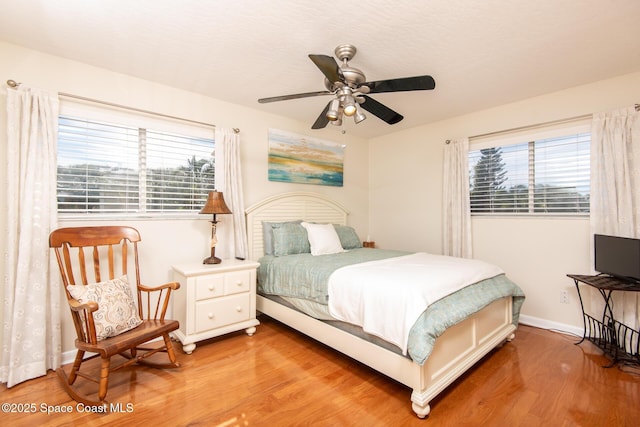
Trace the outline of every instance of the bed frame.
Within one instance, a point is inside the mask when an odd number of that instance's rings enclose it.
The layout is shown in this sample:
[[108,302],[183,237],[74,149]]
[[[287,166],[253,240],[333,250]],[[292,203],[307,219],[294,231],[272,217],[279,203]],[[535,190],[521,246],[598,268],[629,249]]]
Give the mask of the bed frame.
[[[422,367],[408,358],[369,342],[323,322],[258,295],[257,300],[257,310],[339,351],[411,388],[412,409],[422,419],[430,413],[430,401],[491,350],[512,339],[516,328],[512,323],[512,301],[510,297],[497,300],[474,315],[447,330],[437,339],[432,353]],[[250,207],[246,210],[250,259],[256,260],[263,255],[262,221],[276,222],[302,219],[306,221],[346,224],[348,212],[339,204],[320,194],[305,192],[292,192],[270,197]]]

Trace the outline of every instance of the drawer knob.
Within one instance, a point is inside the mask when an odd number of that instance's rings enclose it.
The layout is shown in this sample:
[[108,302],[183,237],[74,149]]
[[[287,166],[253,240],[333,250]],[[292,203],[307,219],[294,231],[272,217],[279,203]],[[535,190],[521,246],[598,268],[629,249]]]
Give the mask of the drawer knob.
[[242,312],[242,308],[241,306],[237,306],[236,309],[237,312]]
[[208,317],[209,319],[213,319],[215,317],[213,313],[208,313]]
[[239,287],[240,287],[244,284],[240,281],[235,284]]
[[209,284],[208,289],[213,292],[214,290],[215,292],[215,286],[211,285],[210,286]]

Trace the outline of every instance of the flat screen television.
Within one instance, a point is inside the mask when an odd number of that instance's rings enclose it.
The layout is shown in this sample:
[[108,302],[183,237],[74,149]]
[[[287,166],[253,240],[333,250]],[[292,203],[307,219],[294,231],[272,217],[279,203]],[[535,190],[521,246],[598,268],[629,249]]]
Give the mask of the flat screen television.
[[594,241],[595,270],[601,273],[608,274],[618,278],[640,282],[640,239],[628,238],[608,235],[594,234]]

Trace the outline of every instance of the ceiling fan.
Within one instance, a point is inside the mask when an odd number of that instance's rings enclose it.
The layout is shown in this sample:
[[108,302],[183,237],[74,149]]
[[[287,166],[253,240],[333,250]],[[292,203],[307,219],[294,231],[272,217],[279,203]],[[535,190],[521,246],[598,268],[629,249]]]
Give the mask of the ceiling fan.
[[326,90],[265,98],[258,99],[258,103],[267,103],[286,100],[326,95],[334,95],[334,99],[329,102],[313,124],[312,129],[322,129],[330,122],[337,126],[341,126],[343,116],[353,117],[356,125],[366,118],[362,108],[389,124],[399,123],[403,119],[402,115],[370,97],[368,94],[405,91],[430,90],[435,89],[435,80],[429,75],[367,82],[364,73],[360,70],[349,65],[349,61],[354,57],[357,51],[356,46],[345,44],[335,48],[335,55],[343,62],[340,66],[332,56],[311,54],[308,56],[325,76],[324,83]]

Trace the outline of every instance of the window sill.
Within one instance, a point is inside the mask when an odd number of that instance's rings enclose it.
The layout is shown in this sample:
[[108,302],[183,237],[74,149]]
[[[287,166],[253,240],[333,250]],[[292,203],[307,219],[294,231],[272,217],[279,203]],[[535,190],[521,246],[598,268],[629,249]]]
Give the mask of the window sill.
[[480,219],[484,220],[489,219],[515,219],[519,220],[524,219],[538,220],[542,219],[547,220],[553,219],[562,220],[589,220],[590,216],[587,212],[587,214],[515,214],[472,214],[470,219]]
[[194,213],[182,214],[172,213],[150,214],[65,214],[58,214],[58,221],[63,222],[90,221],[140,221],[185,220],[210,220],[210,215],[202,215],[196,212]]

